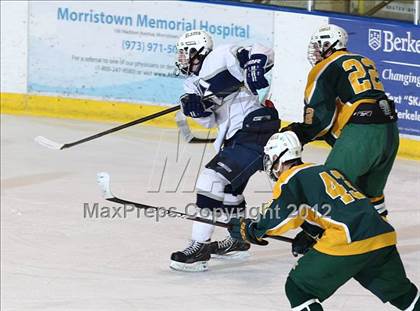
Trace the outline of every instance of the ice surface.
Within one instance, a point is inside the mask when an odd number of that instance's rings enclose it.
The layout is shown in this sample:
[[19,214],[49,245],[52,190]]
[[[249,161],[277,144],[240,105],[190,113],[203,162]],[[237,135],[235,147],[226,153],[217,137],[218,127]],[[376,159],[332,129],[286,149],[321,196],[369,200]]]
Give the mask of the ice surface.
[[[101,208],[113,206],[104,200],[96,183],[96,172],[106,171],[111,174],[113,192],[122,197],[153,205],[183,207],[194,200],[192,190],[200,163],[206,163],[214,153],[211,146],[179,144],[176,131],[142,126],[134,127],[70,149],[60,151],[47,149],[35,143],[34,137],[40,135],[62,143],[76,140],[114,126],[110,124],[41,118],[1,116],[1,310],[259,310],[290,310],[283,288],[288,272],[296,261],[290,254],[290,245],[272,240],[268,247],[253,247],[247,260],[211,260],[209,272],[201,273],[184,273],[172,271],[168,268],[170,252],[184,248],[190,235],[191,222],[180,219],[166,218],[159,221],[130,212],[126,218],[114,218],[84,219],[84,202],[91,208],[96,201]],[[391,223],[397,228],[399,239],[399,249],[409,277],[420,286],[420,162],[398,159],[389,180],[386,192]],[[326,310],[394,310],[393,306],[385,305],[352,280],[324,304]],[[270,198],[270,184],[263,173],[253,177],[246,192],[248,203],[253,207]],[[326,157],[327,150],[307,147],[305,151],[305,160],[321,162]],[[226,233],[220,228],[215,237],[223,237]]]

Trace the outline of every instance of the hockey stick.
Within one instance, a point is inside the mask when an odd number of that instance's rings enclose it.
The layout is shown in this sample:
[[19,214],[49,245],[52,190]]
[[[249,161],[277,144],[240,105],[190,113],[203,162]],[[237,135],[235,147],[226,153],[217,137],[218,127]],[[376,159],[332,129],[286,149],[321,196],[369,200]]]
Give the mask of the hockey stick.
[[[53,141],[42,136],[37,136],[34,140],[39,144],[47,148],[57,150],[61,150],[69,148],[101,137],[114,132],[148,121],[181,109],[181,105],[177,105],[161,111],[148,116],[143,117],[121,125],[102,132],[96,134],[71,143],[64,143],[64,144]],[[223,95],[228,94],[232,91],[232,86],[221,91],[216,94],[212,93],[202,97],[202,101],[210,98],[213,96],[219,96]],[[238,86],[234,86],[235,88]]]
[[212,143],[217,139],[213,138],[199,138],[194,136],[187,122],[187,119],[183,112],[179,111],[176,114],[175,120],[181,135],[187,143]]
[[61,150],[68,148],[90,141],[101,137],[106,135],[132,126],[138,124],[151,120],[178,110],[180,109],[180,105],[177,105],[164,110],[145,117],[140,118],[132,121],[110,129],[96,134],[82,139],[74,142],[64,144],[55,142],[46,138],[42,136],[36,136],[35,141],[41,145],[50,149]]
[[[215,221],[208,219],[195,216],[165,208],[152,206],[127,200],[116,197],[112,192],[110,186],[110,176],[107,172],[102,172],[97,174],[97,182],[102,192],[103,197],[108,201],[120,204],[126,205],[130,205],[140,209],[160,211],[165,213],[165,215],[168,215],[199,222],[225,228],[229,228],[229,224],[219,221]],[[290,238],[281,236],[264,236],[264,238],[270,238],[290,243],[292,243],[294,239]]]

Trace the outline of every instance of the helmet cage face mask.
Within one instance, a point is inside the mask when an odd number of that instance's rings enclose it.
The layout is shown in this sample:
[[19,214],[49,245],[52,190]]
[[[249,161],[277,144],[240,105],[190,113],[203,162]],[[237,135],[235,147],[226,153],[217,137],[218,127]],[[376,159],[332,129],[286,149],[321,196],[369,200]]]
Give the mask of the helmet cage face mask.
[[175,64],[181,72],[182,73],[186,75],[191,75],[189,74],[194,73],[198,72],[201,66],[203,58],[205,57],[200,57],[199,51],[198,51],[194,48],[190,48],[186,47],[183,49],[179,49],[177,53],[177,59]]
[[308,48],[308,59],[312,66],[316,64],[329,56],[329,52],[333,52],[341,49],[345,49],[348,41],[348,36],[346,31],[340,27],[331,24],[323,27],[319,28],[317,32],[313,34],[310,40]]
[[273,155],[271,158],[269,154],[265,154],[263,158],[263,166],[264,170],[269,177],[274,181],[277,181],[280,175],[281,171],[282,162],[280,161],[282,156],[290,149],[286,149],[279,154],[281,155]]
[[321,48],[322,43],[320,42],[322,41],[313,41],[311,40],[309,44],[308,51],[308,59],[311,64],[314,65],[324,59],[323,55],[325,54],[330,44],[329,42],[324,42],[324,46]]
[[177,50],[176,63],[175,63],[178,68],[181,72],[186,74],[187,70],[188,72],[189,62],[189,58],[187,54],[188,54],[186,50],[187,48],[183,49],[181,49]]
[[329,55],[327,55],[331,50],[331,52],[335,51],[335,47],[339,42],[337,39],[334,43],[329,42],[331,41],[311,40],[308,47],[308,59],[312,66],[323,60]]
[[284,163],[289,163],[290,160],[290,166],[296,161],[301,158],[302,151],[302,147],[298,137],[294,132],[290,131],[286,131],[284,132],[276,133],[271,136],[264,147],[263,168],[269,177],[275,181],[279,178],[281,173],[286,169],[290,167],[289,165],[284,165]]
[[213,43],[212,39],[210,35],[203,31],[194,30],[185,33],[179,40],[177,44],[177,51],[175,64],[178,70],[183,74],[188,75],[193,74],[197,74],[200,69],[205,57],[211,52],[213,47]]

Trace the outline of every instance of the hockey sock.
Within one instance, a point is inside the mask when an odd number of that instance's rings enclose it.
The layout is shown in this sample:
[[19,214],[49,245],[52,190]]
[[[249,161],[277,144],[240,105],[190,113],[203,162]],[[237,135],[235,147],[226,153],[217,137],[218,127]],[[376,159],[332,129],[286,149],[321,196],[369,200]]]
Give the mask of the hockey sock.
[[288,276],[285,287],[286,295],[291,305],[293,311],[322,311],[323,309],[321,305],[316,298],[312,295],[308,294],[299,288],[293,280]]
[[420,301],[419,297],[420,295],[415,285],[413,283],[409,291],[405,294],[394,299],[389,301],[390,303],[396,307],[401,310],[406,310],[411,311],[416,310],[420,310]]
[[193,223],[192,232],[192,240],[194,240],[202,243],[207,241],[210,240],[215,228],[213,225],[206,224],[204,223],[195,222]]

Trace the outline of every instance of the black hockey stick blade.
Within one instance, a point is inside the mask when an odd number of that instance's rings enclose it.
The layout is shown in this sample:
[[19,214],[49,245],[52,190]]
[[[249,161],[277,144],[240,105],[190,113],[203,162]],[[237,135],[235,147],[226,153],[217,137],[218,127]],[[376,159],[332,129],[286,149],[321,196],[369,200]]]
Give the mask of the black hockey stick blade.
[[205,143],[211,143],[215,142],[216,139],[214,138],[202,138],[194,137],[188,142],[191,143],[196,143],[200,144]]
[[[110,186],[110,176],[107,172],[102,172],[97,174],[97,182],[102,192],[102,196],[108,201],[124,205],[130,205],[142,209],[146,209],[164,212],[168,215],[199,222],[209,224],[216,226],[225,228],[229,228],[229,225],[226,223],[209,219],[203,218],[172,210],[161,207],[157,207],[136,202],[130,201],[116,197],[112,192]],[[292,238],[281,236],[269,236],[267,235],[263,238],[270,238],[290,243],[294,242]]]

